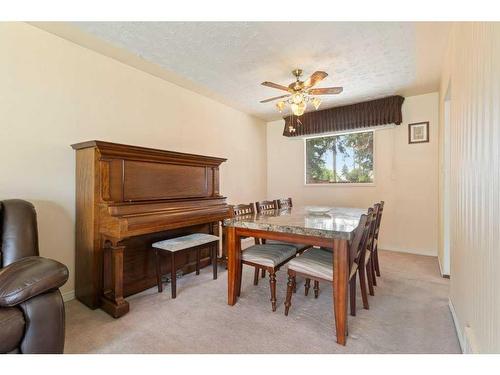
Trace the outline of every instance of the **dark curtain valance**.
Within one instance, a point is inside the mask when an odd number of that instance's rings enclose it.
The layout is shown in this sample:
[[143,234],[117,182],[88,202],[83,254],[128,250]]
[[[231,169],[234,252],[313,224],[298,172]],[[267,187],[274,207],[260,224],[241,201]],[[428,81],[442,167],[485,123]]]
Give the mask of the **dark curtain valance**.
[[[384,98],[365,102],[306,113],[300,117],[292,116],[285,117],[285,126],[283,135],[290,137],[344,131],[389,124],[393,123],[397,125],[401,124],[402,119],[401,107],[405,97],[399,96],[391,96]],[[290,132],[290,126],[295,127],[295,132]]]

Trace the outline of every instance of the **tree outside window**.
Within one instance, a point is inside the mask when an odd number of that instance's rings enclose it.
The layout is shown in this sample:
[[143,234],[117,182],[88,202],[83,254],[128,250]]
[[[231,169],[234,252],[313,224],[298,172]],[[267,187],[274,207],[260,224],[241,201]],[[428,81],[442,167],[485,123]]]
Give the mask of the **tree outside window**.
[[306,139],[305,143],[306,151],[306,184],[359,183],[373,183],[373,131],[354,133],[313,138]]

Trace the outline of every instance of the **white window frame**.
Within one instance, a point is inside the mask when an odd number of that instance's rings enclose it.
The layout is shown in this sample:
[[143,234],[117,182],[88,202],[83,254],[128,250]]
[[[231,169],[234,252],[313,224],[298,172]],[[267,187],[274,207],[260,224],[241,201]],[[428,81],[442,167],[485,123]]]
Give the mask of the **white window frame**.
[[[388,126],[373,128],[365,128],[361,130],[349,131],[341,131],[337,132],[325,133],[320,135],[308,136],[303,138],[303,163],[304,171],[303,169],[304,186],[309,187],[313,186],[314,187],[322,186],[323,187],[344,187],[342,188],[351,187],[376,187],[376,130],[384,129],[389,128],[393,128],[395,125],[390,125]],[[356,133],[364,133],[367,132],[373,132],[373,181],[366,183],[340,183],[336,182],[332,183],[307,183],[307,166],[306,143],[308,139],[321,138],[326,137],[337,136]]]

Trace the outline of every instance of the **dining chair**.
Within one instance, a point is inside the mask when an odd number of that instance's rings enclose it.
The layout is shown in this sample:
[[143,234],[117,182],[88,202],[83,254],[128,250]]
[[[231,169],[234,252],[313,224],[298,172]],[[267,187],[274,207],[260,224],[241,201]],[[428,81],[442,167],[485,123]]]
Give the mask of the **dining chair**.
[[384,201],[381,201],[379,204],[376,224],[374,240],[373,249],[373,261],[376,274],[376,276],[380,277],[381,276],[378,256],[378,242],[380,227],[382,216],[384,204]]
[[[271,201],[270,200],[260,201],[255,202],[255,206],[258,214],[262,214],[266,211],[274,210],[279,209],[280,205],[279,201],[285,201],[284,199],[275,200]],[[311,245],[303,244],[289,243],[280,241],[272,240],[267,240],[261,239],[262,243],[265,243],[271,245],[283,245],[292,246],[296,248],[296,252],[299,254],[311,247]],[[286,199],[288,207],[286,208],[291,208],[291,198]],[[262,278],[266,277],[265,276],[265,271],[263,268],[262,273]]]
[[278,205],[276,200],[262,200],[264,201],[259,201],[255,202],[255,206],[258,214],[262,213],[262,211],[279,209],[278,208]]
[[[374,297],[375,293],[374,286],[377,286],[377,283],[375,274],[374,249],[375,238],[376,228],[378,213],[380,208],[380,204],[376,203],[373,208],[368,209],[368,215],[371,216],[370,221],[370,228],[366,248],[367,246],[366,253],[364,256],[364,264],[365,264],[363,273],[366,275],[366,281],[368,285],[368,290],[370,295]],[[310,280],[306,277],[305,284],[305,294],[307,297],[310,286]],[[315,282],[314,287],[315,298],[317,298],[319,293],[319,285]],[[322,248],[323,252],[324,251],[332,252],[332,249]]]
[[376,203],[369,213],[371,216],[371,224],[367,243],[367,247],[365,257],[365,263],[366,275],[368,286],[369,294],[374,297],[374,288],[377,284],[376,280],[374,264],[373,249],[374,239],[375,237],[376,221],[380,204]]
[[288,209],[293,207],[292,200],[292,198],[281,198],[276,200],[277,206],[278,204],[278,209]]
[[[291,259],[295,258],[297,251],[294,246],[283,244],[274,244],[258,243],[260,242],[256,237],[254,245],[242,250],[241,257],[240,276],[242,273],[242,269],[244,264],[251,266],[255,268],[254,279],[254,285],[258,285],[258,270],[260,269],[269,272],[269,279],[271,296],[272,312],[276,311],[276,272]],[[233,213],[235,217],[255,213],[253,204],[247,206],[242,210],[242,205],[238,205],[236,211],[233,207]],[[238,277],[238,286],[237,295],[241,295],[241,283],[242,277]]]
[[[255,202],[255,205],[256,209],[259,214],[263,211],[273,210],[278,208],[278,205],[276,201],[275,201],[263,200],[265,201],[261,201]],[[258,274],[253,276],[255,281],[254,282],[256,286],[258,283]],[[265,269],[262,269],[262,278],[265,278],[266,273]],[[264,239],[259,240],[264,244],[267,241]]]
[[[319,281],[333,282],[333,252],[319,248],[311,248],[299,256],[291,260],[288,265],[288,274],[287,293],[285,303],[285,314],[287,317],[291,304],[292,294],[296,276],[300,275],[306,278],[306,280],[314,280],[314,284],[315,298],[317,298],[319,289]],[[358,227],[355,231],[354,237],[350,244],[349,251],[350,272],[349,277],[350,307],[350,315],[356,316],[356,275],[359,275],[360,286],[364,308],[369,310],[368,297],[366,288],[365,271],[365,256],[368,246],[368,237],[374,218],[371,207],[366,214],[361,215]]]
[[[254,203],[250,203],[248,204],[240,204],[231,206],[233,216],[251,215],[255,214],[255,208]],[[254,285],[258,285],[258,276],[259,268],[255,267],[254,281]],[[260,240],[258,238],[254,238],[254,242],[255,246],[260,244]],[[244,239],[249,237],[240,237]]]

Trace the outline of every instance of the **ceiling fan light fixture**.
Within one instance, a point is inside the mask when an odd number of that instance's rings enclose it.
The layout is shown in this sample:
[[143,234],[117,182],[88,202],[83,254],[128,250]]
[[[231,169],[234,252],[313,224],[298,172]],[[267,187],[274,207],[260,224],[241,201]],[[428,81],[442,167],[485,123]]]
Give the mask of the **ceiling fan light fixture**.
[[291,73],[295,76],[296,80],[287,86],[282,85],[267,81],[262,82],[262,85],[288,92],[287,94],[263,100],[260,103],[267,103],[276,100],[281,100],[275,105],[279,112],[283,113],[289,106],[292,113],[298,117],[304,114],[309,102],[317,111],[322,103],[321,99],[316,96],[321,95],[332,95],[339,94],[343,91],[343,87],[334,87],[314,88],[314,86],[329,75],[323,71],[316,71],[305,81],[300,80],[303,70],[297,69]]

